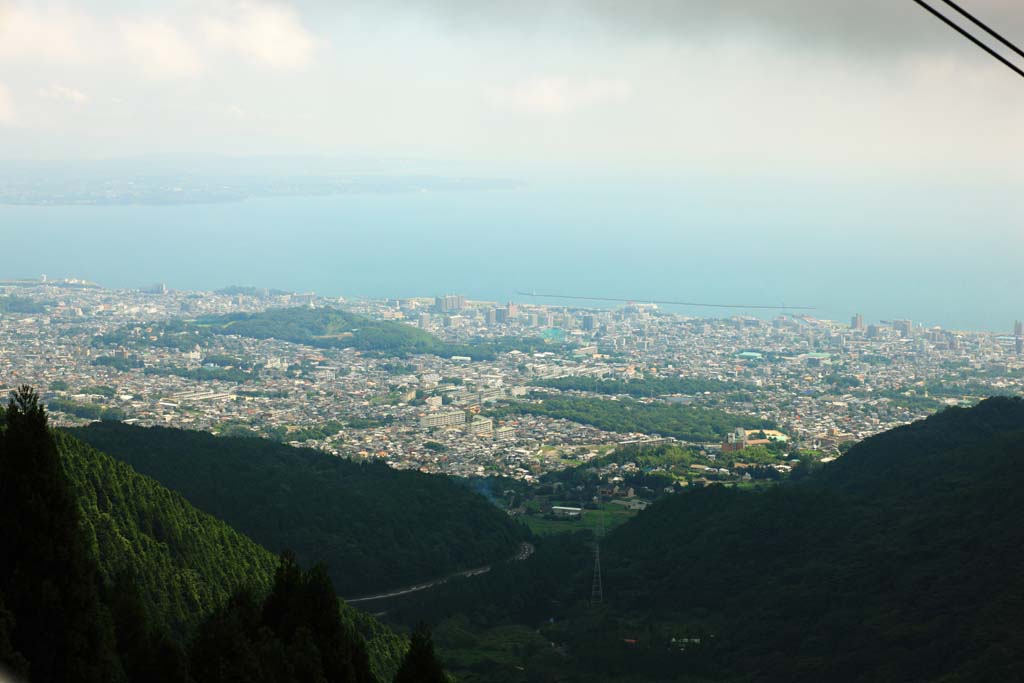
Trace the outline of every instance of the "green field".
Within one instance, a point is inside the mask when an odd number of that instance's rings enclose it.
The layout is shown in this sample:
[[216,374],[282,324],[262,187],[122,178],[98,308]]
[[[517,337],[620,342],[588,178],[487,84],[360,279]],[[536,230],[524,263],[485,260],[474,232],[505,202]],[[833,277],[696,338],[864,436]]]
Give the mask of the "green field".
[[548,519],[536,514],[527,514],[518,518],[526,524],[535,535],[551,535],[560,533],[584,530],[593,530],[600,525],[606,532],[623,524],[637,514],[635,511],[627,510],[621,506],[610,503],[603,503],[600,510],[585,510],[582,519],[577,520],[565,519]]

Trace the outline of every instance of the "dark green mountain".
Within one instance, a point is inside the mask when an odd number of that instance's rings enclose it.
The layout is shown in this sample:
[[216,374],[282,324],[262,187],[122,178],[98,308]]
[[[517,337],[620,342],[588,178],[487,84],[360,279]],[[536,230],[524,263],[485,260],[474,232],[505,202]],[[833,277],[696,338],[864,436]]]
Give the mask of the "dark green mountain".
[[[268,659],[251,680],[309,680],[352,681],[390,680],[400,666],[406,642],[369,616],[338,602],[326,570],[318,565],[304,573],[289,555],[281,561],[223,522],[196,509],[182,497],[67,434],[48,430],[45,412],[32,391],[24,388],[0,415],[0,629],[0,669],[28,675],[29,681],[214,681],[252,673],[248,666],[200,651],[214,637],[241,643],[248,627]],[[264,601],[256,622],[233,610],[243,604],[258,605]],[[225,618],[240,629],[225,628]]]
[[394,470],[381,463],[356,463],[309,449],[299,449],[260,439],[216,437],[203,433],[161,428],[139,428],[116,423],[95,423],[86,428],[71,430],[74,435],[182,494],[195,506],[225,521],[271,550],[292,549],[304,566],[324,560],[337,589],[347,597],[393,587],[500,560],[513,554],[525,531],[483,497],[443,477]]
[[63,465],[82,514],[82,526],[90,549],[105,579],[112,582],[120,573],[127,573],[134,577],[145,602],[159,622],[181,638],[190,632],[206,614],[227,601],[234,591],[248,584],[263,591],[269,587],[277,561],[272,554],[218,519],[197,509],[181,496],[66,433],[54,432]]
[[[57,431],[54,435],[62,463],[81,511],[81,527],[104,582],[113,587],[121,576],[131,577],[149,618],[157,628],[166,629],[178,642],[187,640],[204,618],[227,603],[238,590],[247,589],[258,595],[271,588],[278,558],[222,521],[190,504],[183,496],[66,433]],[[363,636],[374,672],[385,680],[397,669],[406,642],[368,615],[342,603],[342,621]]]
[[0,674],[5,680],[10,672],[34,681],[65,681],[100,682],[124,680],[126,674],[116,651],[115,626],[101,594],[101,577],[79,526],[81,517],[76,500],[61,467],[61,458],[49,431],[46,413],[34,392],[25,386],[0,411]]
[[[405,620],[448,618],[435,632],[439,645],[463,680],[516,680],[555,675],[565,680],[894,681],[972,681],[1017,679],[1024,665],[1024,572],[1024,401],[998,397],[970,409],[950,409],[925,420],[863,441],[840,459],[805,478],[761,492],[712,487],[669,496],[610,534],[601,545],[604,603],[588,606],[593,560],[579,537],[539,543],[535,562],[498,566],[490,575],[445,586],[406,609]],[[542,639],[558,644],[561,657],[547,657],[543,649],[511,661],[525,669],[521,675],[495,652],[489,635],[513,627],[540,631]],[[526,585],[533,589],[528,599],[517,591]]]

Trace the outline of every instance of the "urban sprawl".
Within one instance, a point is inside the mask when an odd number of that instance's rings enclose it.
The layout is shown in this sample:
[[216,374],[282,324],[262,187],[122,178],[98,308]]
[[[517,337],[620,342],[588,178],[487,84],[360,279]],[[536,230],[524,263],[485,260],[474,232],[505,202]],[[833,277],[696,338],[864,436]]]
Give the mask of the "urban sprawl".
[[[578,421],[513,409],[557,396],[707,408],[772,424],[772,429],[733,429],[701,443],[667,438],[710,455],[756,443],[784,441],[828,459],[840,456],[847,444],[954,405],[969,405],[989,394],[1019,394],[1024,388],[1024,325],[1002,334],[926,328],[904,319],[866,324],[860,314],[840,323],[806,316],[699,318],[665,312],[652,305],[630,304],[609,310],[468,300],[462,295],[384,300],[358,300],[243,288],[209,292],[170,291],[162,285],[144,290],[111,290],[77,280],[43,280],[0,283],[0,389],[28,383],[41,389],[57,425],[76,425],[99,419],[271,438],[348,457],[383,460],[393,467],[468,477],[501,475],[532,482],[547,472],[577,465],[626,443],[665,443],[665,434],[609,431]],[[493,358],[476,360],[464,355],[389,354],[224,334],[205,336],[192,346],[156,344],[166,322],[288,308],[338,308],[373,320],[413,326],[451,344],[474,344],[507,339],[532,340],[526,351],[500,346]],[[626,396],[550,386],[560,377],[639,382],[660,378],[714,381],[715,390]]]

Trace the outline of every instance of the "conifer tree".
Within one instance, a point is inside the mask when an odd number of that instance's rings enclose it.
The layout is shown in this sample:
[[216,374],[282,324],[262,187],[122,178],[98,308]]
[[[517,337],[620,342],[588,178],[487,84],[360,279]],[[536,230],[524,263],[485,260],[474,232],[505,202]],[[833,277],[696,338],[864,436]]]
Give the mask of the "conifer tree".
[[10,640],[11,647],[23,656],[28,665],[28,675],[31,681],[119,681],[125,679],[115,652],[112,621],[100,602],[98,571],[87,550],[79,524],[78,507],[60,463],[57,448],[48,427],[47,416],[36,392],[24,385],[13,393],[3,413],[3,431],[0,437],[0,591],[13,618]]
[[326,569],[320,565],[304,573],[291,552],[283,552],[273,585],[261,606],[251,592],[241,592],[203,623],[191,647],[191,674],[198,683],[225,683],[232,681],[279,683],[375,683],[364,638],[342,621],[338,600]]
[[444,672],[442,665],[435,653],[431,634],[426,624],[420,623],[411,636],[409,649],[394,679],[394,683],[447,683],[449,679]]

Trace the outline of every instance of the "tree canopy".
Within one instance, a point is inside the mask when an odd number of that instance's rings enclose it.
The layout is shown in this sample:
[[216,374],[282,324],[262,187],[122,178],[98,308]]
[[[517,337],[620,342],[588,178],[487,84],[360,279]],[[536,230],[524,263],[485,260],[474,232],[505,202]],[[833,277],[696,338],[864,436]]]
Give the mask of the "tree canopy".
[[334,585],[346,596],[355,596],[490,563],[512,555],[526,531],[483,497],[443,477],[393,469],[382,463],[358,463],[309,449],[299,449],[262,439],[224,437],[167,428],[143,428],[113,423],[97,423],[71,433],[185,496],[193,505],[220,518],[274,552],[292,548],[301,563],[327,562]]
[[[610,534],[601,542],[604,600],[598,607],[588,602],[593,556],[581,535],[542,538],[532,562],[501,565],[489,574],[441,587],[402,606],[399,617],[410,623],[430,618],[446,658],[463,681],[497,679],[523,667],[523,677],[637,681],[674,680],[719,681],[1006,680],[1016,678],[1024,662],[1024,640],[1019,624],[1024,578],[1016,569],[1024,564],[1024,403],[1020,399],[989,399],[972,409],[951,409],[919,422],[866,439],[837,461],[809,472],[800,480],[757,491],[713,486],[667,495]],[[499,657],[488,645],[497,634],[537,632],[566,654],[549,660],[531,649]]]
[[192,638],[220,616],[233,610],[241,594],[257,605],[267,595],[272,606],[265,621],[285,653],[284,661],[298,680],[318,680],[302,672],[321,672],[330,681],[389,680],[397,669],[406,646],[403,640],[369,616],[339,602],[323,565],[303,573],[290,554],[278,562],[270,553],[224,523],[192,506],[180,495],[63,432],[49,430],[46,413],[34,391],[23,386],[3,409],[0,424],[0,609],[0,669],[31,681],[114,681],[186,683],[190,681],[223,680],[206,669],[189,671],[198,662]]
[[691,441],[719,441],[729,432],[738,427],[749,429],[770,428],[774,426],[769,421],[749,416],[737,415],[716,409],[660,402],[647,403],[631,400],[613,400],[576,396],[552,396],[537,402],[520,402],[495,410],[500,414],[516,413],[542,415],[574,421],[614,432],[656,434]]

